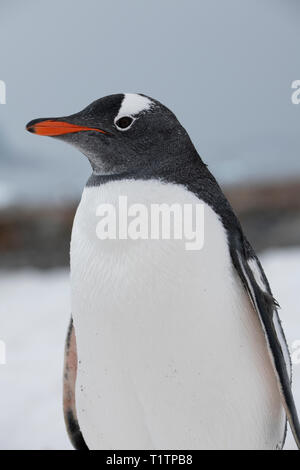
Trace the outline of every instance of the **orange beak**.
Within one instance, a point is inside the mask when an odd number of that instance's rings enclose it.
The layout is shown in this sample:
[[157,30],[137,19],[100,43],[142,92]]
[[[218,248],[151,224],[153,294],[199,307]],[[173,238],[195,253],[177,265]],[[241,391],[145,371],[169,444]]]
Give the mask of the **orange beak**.
[[56,136],[79,132],[84,131],[94,131],[105,134],[110,134],[102,129],[88,127],[72,124],[66,122],[53,120],[50,119],[46,120],[42,120],[38,119],[33,121],[32,121],[27,124],[26,128],[29,132],[34,133],[38,135],[49,136]]

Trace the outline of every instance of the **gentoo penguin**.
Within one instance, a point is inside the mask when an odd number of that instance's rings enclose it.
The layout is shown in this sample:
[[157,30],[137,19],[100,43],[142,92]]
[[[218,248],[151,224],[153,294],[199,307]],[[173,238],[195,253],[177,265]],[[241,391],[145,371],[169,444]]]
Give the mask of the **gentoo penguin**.
[[[238,220],[216,181],[196,151],[187,133],[170,110],[154,99],[141,94],[117,94],[98,99],[79,113],[60,118],[37,119],[27,124],[28,131],[61,139],[77,147],[89,160],[93,171],[85,187],[74,221],[71,244],[72,319],[66,345],[64,409],[68,430],[75,448],[83,449],[282,449],[285,437],[287,417],[298,447],[300,443],[300,428],[291,388],[291,365],[288,349],[269,284],[259,261],[243,232]],[[199,249],[189,251],[183,239],[140,237],[97,237],[98,209],[104,205],[116,208],[121,196],[126,197],[128,206],[136,204],[148,208],[159,204],[195,207],[200,204],[203,209],[203,243]]]

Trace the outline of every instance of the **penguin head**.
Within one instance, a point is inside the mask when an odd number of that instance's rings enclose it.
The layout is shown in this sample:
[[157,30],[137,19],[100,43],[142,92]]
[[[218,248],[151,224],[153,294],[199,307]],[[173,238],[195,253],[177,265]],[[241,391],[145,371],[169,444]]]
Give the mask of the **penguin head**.
[[187,133],[170,110],[157,101],[141,94],[115,94],[96,100],[80,112],[66,117],[36,119],[28,123],[26,127],[28,131],[40,135],[49,136],[65,141],[78,148],[83,154],[87,156],[95,173],[104,175],[124,173],[147,167],[168,163],[187,154],[186,147],[192,145]]

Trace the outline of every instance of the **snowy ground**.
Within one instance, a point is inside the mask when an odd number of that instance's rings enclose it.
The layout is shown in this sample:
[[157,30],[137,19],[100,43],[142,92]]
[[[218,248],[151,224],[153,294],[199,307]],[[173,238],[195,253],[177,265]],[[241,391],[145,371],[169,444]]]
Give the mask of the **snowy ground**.
[[[45,272],[27,270],[16,272],[0,272],[1,297],[0,310],[1,325],[0,339],[6,343],[6,365],[0,365],[1,389],[0,412],[1,419],[0,436],[0,449],[71,449],[64,427],[62,411],[62,368],[64,341],[70,313],[69,286],[69,276],[67,270],[56,270]],[[281,314],[290,348],[295,340],[300,340],[300,304],[298,300],[298,290],[300,286],[300,248],[267,252],[261,258],[275,295],[282,307]],[[295,397],[300,413],[300,364],[294,364],[294,389]],[[295,448],[289,431],[285,448]]]

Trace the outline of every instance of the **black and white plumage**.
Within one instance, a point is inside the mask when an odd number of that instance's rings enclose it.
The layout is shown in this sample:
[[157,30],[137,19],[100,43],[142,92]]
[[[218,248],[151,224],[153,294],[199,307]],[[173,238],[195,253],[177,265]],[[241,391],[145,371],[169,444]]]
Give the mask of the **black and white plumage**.
[[[81,112],[64,118],[38,119],[29,123],[26,129],[37,134],[54,136],[76,146],[89,158],[93,171],[85,189],[74,222],[71,247],[72,312],[74,324],[68,340],[72,348],[72,384],[67,386],[66,414],[75,446],[88,448],[151,449],[268,449],[283,448],[287,416],[298,447],[300,443],[300,427],[291,390],[291,367],[289,354],[272,293],[264,272],[233,211],[217,183],[197,153],[189,137],[172,112],[155,100],[139,94],[119,94],[97,100]],[[95,235],[96,207],[103,202],[117,204],[118,195],[126,195],[131,203],[196,203],[201,200],[205,206],[205,245],[199,252],[187,252],[180,241],[161,241],[154,245],[147,240],[98,241]]]

